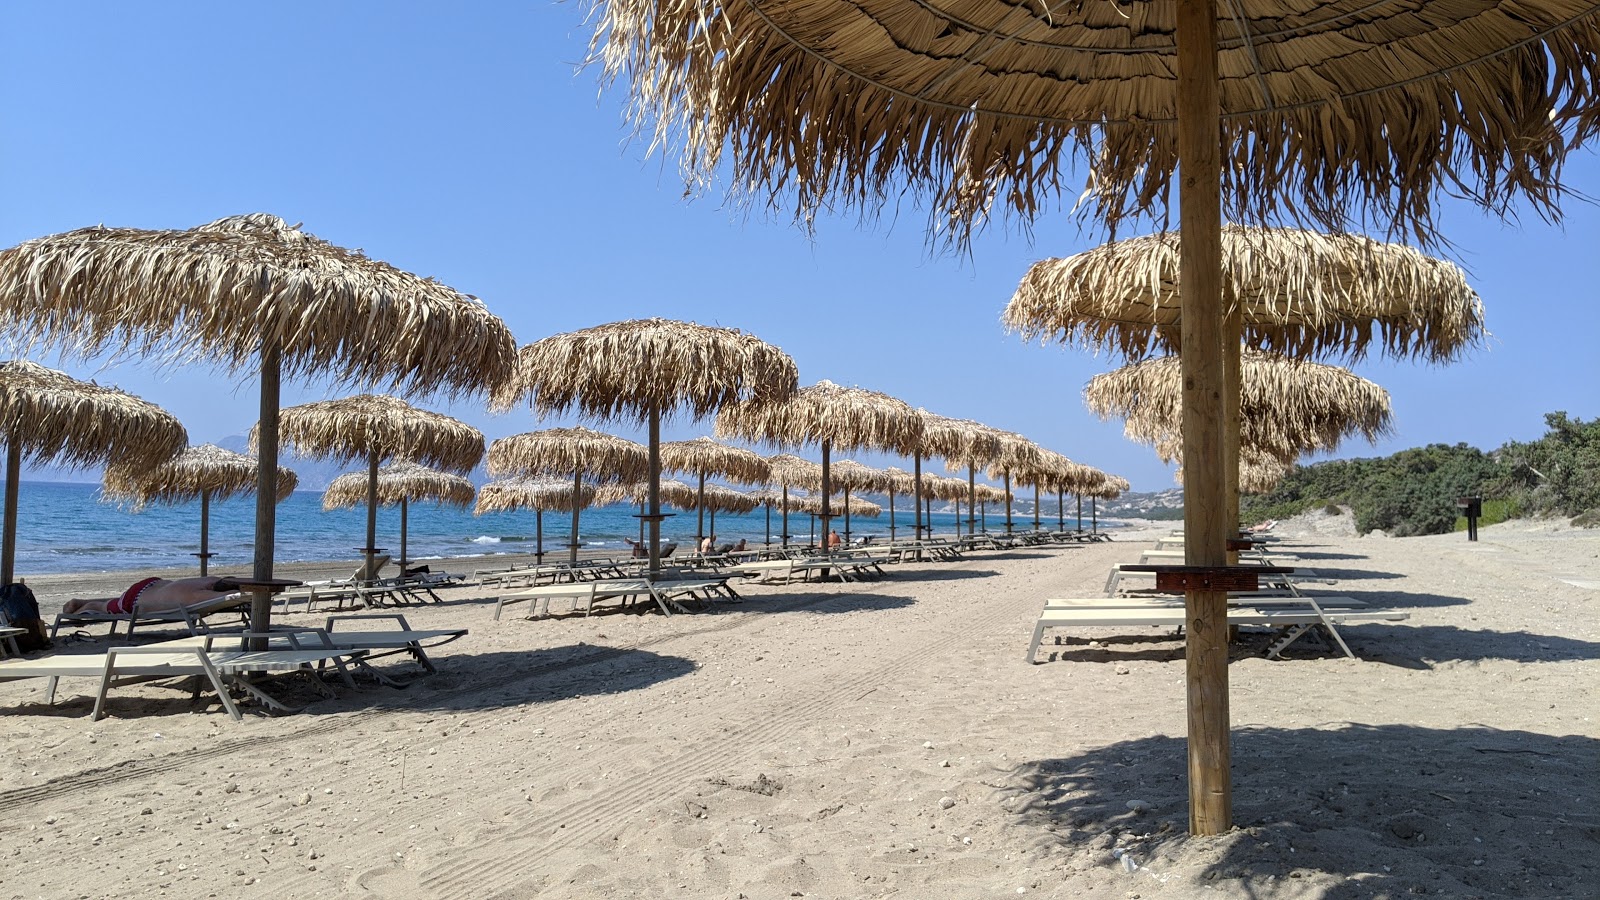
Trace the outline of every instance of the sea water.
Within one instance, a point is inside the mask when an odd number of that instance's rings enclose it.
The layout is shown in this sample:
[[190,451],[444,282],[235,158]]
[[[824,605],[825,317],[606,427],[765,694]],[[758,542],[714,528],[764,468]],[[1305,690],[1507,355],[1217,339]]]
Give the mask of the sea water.
[[[16,571],[19,576],[198,565],[200,502],[150,507],[138,512],[101,499],[98,484],[23,481],[19,488]],[[419,502],[407,510],[407,557],[414,560],[531,553],[536,551],[536,515],[530,511],[474,515],[471,511]],[[276,507],[276,559],[281,562],[357,561],[365,541],[365,507],[323,511],[320,491],[296,492]],[[252,496],[210,503],[210,569],[239,572],[253,560],[255,500]],[[625,539],[639,537],[638,507],[616,505],[582,512],[579,541],[584,549],[626,551]],[[748,514],[717,514],[714,528],[720,542],[780,540],[781,516],[773,513],[769,532],[764,509]],[[571,514],[550,512],[543,516],[543,548],[547,553],[565,550],[570,534]],[[662,538],[690,548],[696,535],[697,512],[668,510],[676,514],[663,522]],[[377,517],[377,545],[399,557],[399,507],[383,507]],[[876,519],[852,519],[852,537],[890,534],[888,510]],[[788,529],[797,541],[808,542],[816,525],[811,516],[791,514]],[[935,511],[931,518],[936,535],[955,532],[955,514]],[[897,537],[910,537],[914,513],[903,507],[895,515]],[[998,529],[1003,518],[989,509],[988,528]],[[843,519],[837,518],[834,527],[843,532]],[[1017,527],[1032,526],[1019,517]]]

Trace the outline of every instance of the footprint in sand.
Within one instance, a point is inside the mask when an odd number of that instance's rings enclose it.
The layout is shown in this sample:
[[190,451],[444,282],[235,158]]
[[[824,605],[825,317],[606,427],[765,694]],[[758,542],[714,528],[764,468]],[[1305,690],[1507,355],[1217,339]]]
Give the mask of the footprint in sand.
[[413,873],[402,868],[388,867],[381,867],[358,873],[352,880],[353,885],[366,895],[381,898],[408,898],[422,896],[420,882]]

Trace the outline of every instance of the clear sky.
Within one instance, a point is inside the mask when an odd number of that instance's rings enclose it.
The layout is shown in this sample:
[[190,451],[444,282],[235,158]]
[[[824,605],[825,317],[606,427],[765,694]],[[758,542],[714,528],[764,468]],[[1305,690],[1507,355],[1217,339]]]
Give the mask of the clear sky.
[[[1101,241],[1056,209],[1025,236],[995,224],[961,257],[938,253],[924,239],[925,212],[912,201],[864,225],[853,214],[821,219],[810,236],[783,217],[728,208],[717,191],[686,201],[674,153],[649,155],[625,125],[621,90],[602,91],[596,70],[578,70],[589,36],[579,3],[450,4],[364,1],[334,3],[11,3],[0,9],[0,82],[4,87],[0,246],[89,224],[182,229],[233,213],[272,212],[320,236],[482,297],[522,342],[609,321],[655,315],[744,328],[792,354],[805,385],[823,379],[881,390],[933,411],[1018,431],[1052,449],[1129,478],[1138,491],[1172,487],[1171,473],[1153,454],[1085,411],[1080,394],[1087,379],[1120,363],[1073,349],[1025,345],[997,320],[1029,262],[1085,250]],[[1600,414],[1600,208],[1574,200],[1560,228],[1529,216],[1510,226],[1447,200],[1443,227],[1487,306],[1491,345],[1449,369],[1374,360],[1354,367],[1392,392],[1397,432],[1380,446],[1346,444],[1341,456],[1375,455],[1433,442],[1467,442],[1486,449],[1543,434],[1542,414],[1559,408],[1587,420]],[[195,444],[243,432],[256,420],[254,379],[195,368],[156,372],[139,363],[61,366],[160,403],[183,419]],[[442,407],[495,437],[576,420],[535,420],[526,410],[492,417],[476,404]],[[1570,159],[1568,184],[1600,198],[1600,158],[1586,150]],[[349,385],[286,384],[284,405],[348,394]],[[711,424],[678,421],[665,430],[672,440],[709,432]]]

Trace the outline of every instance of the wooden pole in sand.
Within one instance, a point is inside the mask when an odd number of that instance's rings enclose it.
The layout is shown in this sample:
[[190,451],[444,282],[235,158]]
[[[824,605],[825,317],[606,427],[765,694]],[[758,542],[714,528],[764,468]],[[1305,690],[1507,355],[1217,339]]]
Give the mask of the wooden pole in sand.
[[[279,447],[279,414],[281,367],[281,348],[265,341],[261,350],[261,373],[257,446],[258,470],[252,576],[257,581],[272,580],[275,549],[275,520]],[[265,587],[252,592],[250,611],[250,630],[264,635],[270,628],[272,595]],[[265,649],[265,637],[252,639],[252,649]]]
[[208,540],[209,532],[209,496],[211,492],[207,489],[202,489],[201,497],[200,550],[198,554],[201,576],[205,576],[208,571],[208,561],[210,557]]
[[22,450],[20,443],[14,438],[8,442],[6,461],[5,486],[5,502],[3,524],[3,535],[0,540],[3,545],[3,555],[0,559],[0,586],[13,583],[18,504],[17,492],[19,488]]
[[[1180,180],[1181,270],[1181,365],[1183,388],[1183,452],[1186,477],[1185,520],[1187,564],[1222,567],[1226,562],[1226,486],[1224,436],[1223,312],[1221,298],[1220,102],[1216,50],[1217,30],[1215,0],[1177,0],[1177,128]],[[1231,826],[1231,794],[1227,654],[1226,592],[1191,590],[1186,595],[1187,618],[1188,762],[1191,834],[1215,836]]]

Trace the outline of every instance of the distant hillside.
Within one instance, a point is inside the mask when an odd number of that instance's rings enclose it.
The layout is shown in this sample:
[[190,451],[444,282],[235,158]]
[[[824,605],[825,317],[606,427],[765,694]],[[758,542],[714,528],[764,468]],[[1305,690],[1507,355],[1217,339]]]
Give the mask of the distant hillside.
[[1129,492],[1114,500],[1101,503],[1100,508],[1106,515],[1154,519],[1181,519],[1183,515],[1184,491],[1180,488],[1172,488],[1157,492]]

